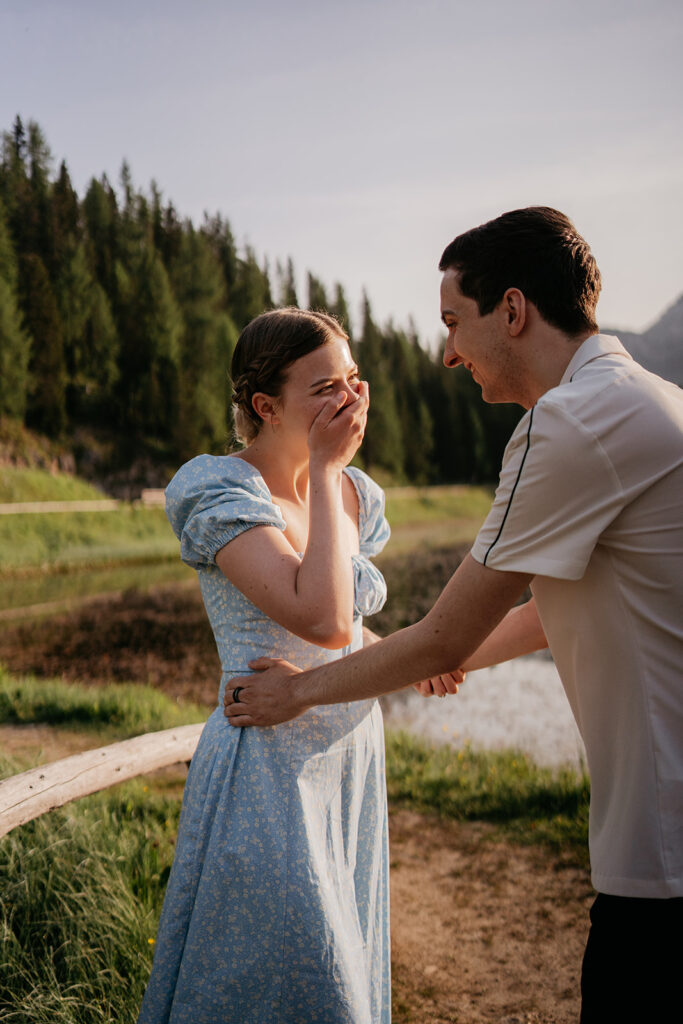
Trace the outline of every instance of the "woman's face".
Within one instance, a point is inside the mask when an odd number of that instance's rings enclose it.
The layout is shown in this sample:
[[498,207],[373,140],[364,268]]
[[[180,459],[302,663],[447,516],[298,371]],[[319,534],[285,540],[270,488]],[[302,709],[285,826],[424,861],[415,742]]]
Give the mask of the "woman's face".
[[279,428],[293,439],[299,435],[306,441],[312,424],[316,417],[330,398],[343,395],[345,400],[341,408],[357,400],[360,382],[358,368],[351,355],[348,342],[338,335],[332,335],[325,344],[295,361],[288,369],[285,383],[276,402],[276,412]]

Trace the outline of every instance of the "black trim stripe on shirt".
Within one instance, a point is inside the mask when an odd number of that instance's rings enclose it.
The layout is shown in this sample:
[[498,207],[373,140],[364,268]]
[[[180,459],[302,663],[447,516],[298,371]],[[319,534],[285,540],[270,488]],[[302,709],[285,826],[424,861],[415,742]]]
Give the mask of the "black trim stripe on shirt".
[[491,551],[500,538],[521,476],[530,445],[530,438],[533,420],[534,408],[532,406],[527,432],[526,447],[519,468],[516,480],[510,495],[505,513],[496,537],[487,549],[483,564],[486,565],[488,557]]

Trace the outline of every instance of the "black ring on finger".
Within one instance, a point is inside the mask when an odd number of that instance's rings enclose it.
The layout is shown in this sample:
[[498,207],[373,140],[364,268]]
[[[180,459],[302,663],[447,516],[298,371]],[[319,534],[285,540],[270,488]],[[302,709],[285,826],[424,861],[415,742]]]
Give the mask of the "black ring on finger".
[[233,696],[233,703],[237,703],[239,700],[239,695],[241,691],[244,688],[240,687],[237,687],[233,689],[232,698]]

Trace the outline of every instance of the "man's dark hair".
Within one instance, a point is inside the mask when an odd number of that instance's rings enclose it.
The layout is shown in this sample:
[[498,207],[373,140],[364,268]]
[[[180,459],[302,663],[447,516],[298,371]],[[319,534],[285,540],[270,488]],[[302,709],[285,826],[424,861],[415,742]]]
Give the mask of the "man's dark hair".
[[457,236],[444,250],[439,265],[441,271],[452,269],[458,272],[460,292],[477,302],[480,315],[487,315],[500,303],[507,288],[518,288],[536,307],[545,321],[572,336],[597,329],[595,310],[601,286],[600,273],[589,246],[564,214],[550,207],[531,207],[510,212]]

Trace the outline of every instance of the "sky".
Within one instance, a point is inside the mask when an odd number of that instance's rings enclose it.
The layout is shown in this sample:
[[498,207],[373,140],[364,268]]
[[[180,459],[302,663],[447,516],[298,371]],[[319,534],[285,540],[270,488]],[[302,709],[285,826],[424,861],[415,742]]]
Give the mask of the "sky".
[[168,202],[199,226],[206,211],[227,217],[239,246],[250,245],[271,268],[291,257],[297,270],[300,302],[305,301],[305,273],[310,269],[328,286],[341,281],[356,316],[366,288],[376,320],[406,327],[412,318],[424,343],[436,343],[440,332],[437,265],[442,250],[455,235],[513,207],[551,205],[566,212],[591,245],[603,274],[603,290],[598,310],[600,325],[645,330],[683,291],[683,4],[678,0],[314,0],[116,0],[0,0],[0,130],[10,130],[16,115],[39,122],[56,162],[65,160],[79,196],[103,172],[118,186],[122,160],[128,160],[136,187],[146,190],[154,179]]

